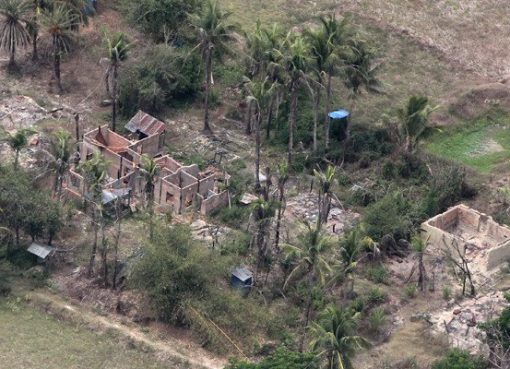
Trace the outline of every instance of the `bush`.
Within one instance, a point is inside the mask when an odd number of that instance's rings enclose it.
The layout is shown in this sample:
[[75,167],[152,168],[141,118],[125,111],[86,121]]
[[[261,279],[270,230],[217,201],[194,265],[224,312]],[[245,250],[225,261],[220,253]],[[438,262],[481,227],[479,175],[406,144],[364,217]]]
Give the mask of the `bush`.
[[379,288],[375,287],[370,290],[369,291],[366,298],[367,304],[367,305],[371,306],[375,306],[379,305],[383,303],[387,300],[387,294]]
[[452,291],[450,287],[446,286],[444,286],[442,292],[442,296],[444,300],[450,300],[450,299],[452,295]]
[[432,365],[432,369],[483,369],[490,368],[488,364],[483,358],[470,355],[467,351],[463,351],[459,349],[452,349],[444,358],[436,362]]
[[392,235],[395,240],[404,239],[408,239],[413,232],[415,227],[418,226],[422,219],[420,212],[416,208],[400,191],[388,194],[368,208],[363,218],[363,222],[368,236],[377,241],[381,239],[384,235]]
[[246,206],[233,205],[231,208],[226,207],[219,210],[216,216],[221,222],[229,226],[237,229],[241,227],[248,219],[250,212],[250,208]]
[[142,32],[151,36],[153,40],[159,42],[164,41],[165,37],[165,31],[169,35],[173,36],[174,42],[178,42],[178,36],[185,36],[184,30],[188,29],[185,26],[188,19],[188,15],[197,12],[202,4],[202,0],[128,0],[129,16],[133,24],[141,29]]
[[368,279],[376,283],[382,284],[386,284],[388,282],[389,274],[386,268],[382,265],[378,265],[376,266],[368,267],[367,274]]
[[199,89],[201,80],[200,67],[201,60],[197,54],[186,49],[179,49],[164,44],[154,46],[147,54],[139,64],[133,66],[122,73],[120,83],[119,105],[121,114],[127,117],[132,116],[139,109],[154,114],[162,111],[165,105],[177,100],[189,99],[195,96]]
[[318,369],[319,367],[317,356],[312,353],[302,353],[291,351],[286,348],[280,348],[272,355],[264,359],[258,363],[250,363],[243,361],[238,361],[234,360],[224,369]]
[[385,325],[387,321],[384,309],[380,307],[378,307],[371,311],[368,317],[369,328],[371,331],[375,333],[379,333],[384,325]]
[[444,166],[437,171],[430,183],[430,187],[425,197],[423,207],[425,213],[429,216],[433,216],[445,210],[459,201],[464,198],[470,198],[476,195],[476,189],[467,184],[465,170],[456,166]]
[[414,284],[412,285],[407,285],[404,289],[404,296],[409,299],[414,299],[417,295],[417,288]]

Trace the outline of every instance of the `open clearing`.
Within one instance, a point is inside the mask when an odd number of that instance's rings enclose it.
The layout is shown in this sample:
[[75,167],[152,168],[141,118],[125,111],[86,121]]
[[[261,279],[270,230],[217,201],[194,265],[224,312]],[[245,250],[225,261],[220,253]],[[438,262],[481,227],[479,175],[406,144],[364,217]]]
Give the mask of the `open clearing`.
[[481,119],[458,128],[435,133],[430,139],[430,142],[426,145],[426,149],[431,153],[447,159],[452,160],[465,165],[482,173],[488,173],[499,167],[510,159],[510,126],[508,118],[502,117],[494,119]]
[[153,355],[130,348],[125,344],[117,344],[114,338],[107,334],[98,335],[86,328],[65,323],[25,305],[21,302],[11,299],[9,300],[0,300],[0,331],[4,333],[0,338],[0,359],[2,368],[30,369],[34,368],[47,369],[100,369],[161,369],[169,367],[154,359]]

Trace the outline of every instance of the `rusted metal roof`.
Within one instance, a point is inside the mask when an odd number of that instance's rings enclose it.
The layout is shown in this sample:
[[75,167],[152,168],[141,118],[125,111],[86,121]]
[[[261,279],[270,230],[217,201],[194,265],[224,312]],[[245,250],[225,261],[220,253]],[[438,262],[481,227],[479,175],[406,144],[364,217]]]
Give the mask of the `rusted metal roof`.
[[139,112],[126,124],[125,128],[131,132],[134,133],[140,132],[148,136],[159,134],[165,131],[166,127],[165,123],[146,113],[141,111],[137,111]]

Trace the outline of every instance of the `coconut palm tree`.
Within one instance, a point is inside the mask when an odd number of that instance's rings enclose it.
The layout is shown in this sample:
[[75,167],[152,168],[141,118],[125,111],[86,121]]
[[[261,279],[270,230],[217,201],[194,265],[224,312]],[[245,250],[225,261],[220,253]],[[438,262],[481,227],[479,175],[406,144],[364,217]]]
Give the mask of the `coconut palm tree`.
[[146,155],[142,155],[140,171],[141,175],[145,182],[144,192],[145,192],[147,206],[149,214],[149,222],[150,240],[153,241],[154,229],[153,219],[154,215],[154,193],[155,183],[160,171],[160,168],[157,164],[154,159]]
[[211,133],[212,131],[209,122],[209,103],[211,86],[213,83],[213,61],[215,57],[220,58],[225,54],[230,52],[228,46],[228,42],[232,40],[235,28],[232,24],[228,23],[228,19],[231,13],[222,11],[217,0],[209,0],[204,4],[202,13],[193,17],[193,26],[197,29],[199,42],[197,46],[200,49],[204,65],[205,73],[204,124],[204,132]]
[[26,27],[26,22],[31,10],[31,4],[26,1],[14,0],[0,0],[0,14],[2,18],[0,22],[0,48],[10,53],[8,68],[12,69],[16,66],[15,59],[15,54],[17,49],[26,47],[29,43],[30,39],[30,35]]
[[294,133],[297,124],[298,104],[298,96],[300,88],[306,79],[306,73],[309,67],[309,57],[308,50],[304,38],[298,35],[287,35],[287,49],[284,55],[283,64],[285,68],[286,74],[287,89],[290,95],[289,129],[288,150],[288,162],[290,167],[292,160],[292,154],[294,146]]
[[95,153],[92,158],[81,163],[78,169],[83,175],[86,186],[84,196],[92,205],[91,218],[94,234],[94,238],[87,273],[90,278],[93,275],[98,242],[99,221],[103,227],[104,220],[103,217],[102,194],[104,184],[107,176],[106,163],[100,153]]
[[50,153],[52,154],[54,162],[52,164],[52,168],[55,174],[55,179],[54,192],[58,199],[61,197],[63,179],[69,168],[72,153],[71,136],[67,131],[59,130],[54,133],[50,143]]
[[6,137],[1,140],[6,142],[15,153],[14,168],[16,171],[19,166],[19,155],[22,149],[28,145],[28,138],[32,135],[36,133],[36,131],[31,129],[20,129],[13,134],[9,133],[6,133]]
[[331,110],[332,96],[332,78],[344,67],[344,63],[350,49],[347,44],[352,37],[352,33],[349,26],[347,17],[340,21],[336,19],[335,14],[329,16],[320,18],[323,41],[327,40],[328,44],[323,45],[326,47],[319,49],[321,52],[322,64],[324,68],[324,74],[326,95],[325,100],[325,124],[324,128],[325,136],[325,145],[328,149],[330,140],[330,120],[328,115]]
[[52,50],[54,61],[53,70],[54,74],[53,78],[55,79],[59,92],[62,93],[63,89],[61,82],[61,59],[63,54],[69,52],[71,46],[71,42],[74,36],[72,30],[75,27],[79,24],[79,20],[73,12],[68,7],[63,4],[58,3],[51,9],[46,9],[42,11],[39,20],[42,27],[48,33],[52,40]]
[[426,131],[428,127],[428,119],[431,113],[435,111],[438,107],[432,107],[429,103],[428,98],[423,96],[411,96],[409,99],[405,107],[398,110],[397,114],[400,122],[399,131],[400,131],[400,135],[404,142],[404,149],[406,153],[412,153],[416,148],[416,144]]
[[111,78],[112,88],[112,122],[111,127],[112,131],[116,132],[116,126],[118,102],[118,70],[121,63],[127,59],[131,45],[127,40],[127,36],[124,33],[120,32],[115,34],[110,38],[105,35],[105,41],[107,48],[108,57],[110,62],[106,75],[105,82],[107,86],[107,91],[110,91],[109,84]]
[[255,243],[257,247],[257,265],[256,274],[258,275],[263,262],[266,260],[267,255],[268,243],[271,221],[274,215],[274,204],[270,201],[266,201],[261,197],[252,204],[253,218],[256,224]]
[[318,170],[314,170],[314,175],[319,182],[318,207],[318,226],[320,227],[327,222],[327,221],[331,207],[332,197],[333,199],[332,187],[335,178],[336,172],[336,167],[329,165],[328,166],[325,171]]
[[322,289],[328,281],[329,277],[333,271],[333,267],[325,254],[332,246],[331,238],[323,234],[318,224],[312,226],[306,222],[306,230],[299,238],[300,242],[296,245],[284,245],[284,249],[286,253],[286,259],[291,263],[292,267],[291,271],[285,281],[283,288],[286,289],[291,282],[305,279],[309,293],[306,304],[304,314],[304,328],[308,327],[313,301],[313,289],[316,288]]
[[319,321],[312,323],[310,330],[313,338],[310,344],[312,350],[325,362],[327,369],[353,369],[351,360],[357,350],[363,348],[367,348],[370,346],[368,341],[356,333],[358,323],[359,313],[353,313],[350,309],[333,306],[329,306],[324,311]]
[[[374,63],[375,56],[373,52],[364,41],[358,38],[354,38],[349,41],[350,50],[350,54],[346,61],[346,65],[344,69],[344,84],[350,91],[350,97],[352,101],[351,116],[355,108],[355,102],[364,89],[366,91],[370,93],[382,93],[382,84],[378,78],[381,65]],[[346,137],[349,138],[349,127],[346,127]]]
[[254,111],[256,125],[255,129],[256,133],[256,141],[255,152],[256,156],[255,165],[255,177],[256,181],[255,186],[256,190],[260,192],[260,164],[261,128],[261,124],[264,111],[267,109],[269,101],[273,93],[273,86],[266,77],[263,81],[253,80],[246,78],[243,85],[247,95],[247,100],[249,104],[253,104],[255,107],[255,113]]

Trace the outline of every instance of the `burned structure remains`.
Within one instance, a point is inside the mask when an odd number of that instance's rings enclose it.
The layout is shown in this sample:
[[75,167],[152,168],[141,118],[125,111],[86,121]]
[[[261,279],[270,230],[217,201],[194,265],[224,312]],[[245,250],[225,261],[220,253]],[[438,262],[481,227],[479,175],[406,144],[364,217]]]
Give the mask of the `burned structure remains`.
[[155,201],[161,211],[181,214],[187,211],[196,210],[205,215],[221,207],[225,206],[228,200],[228,192],[222,189],[228,175],[211,167],[201,172],[196,164],[185,166],[168,155],[163,155],[167,131],[165,123],[143,112],[139,111],[128,123],[125,127],[131,134],[129,139],[110,130],[107,126],[101,126],[84,134],[83,141],[79,143],[78,159],[71,169],[65,183],[67,192],[71,195],[77,197],[87,196],[87,188],[84,178],[79,172],[80,162],[90,160],[96,152],[101,154],[107,165],[107,178],[103,191],[103,202],[106,203],[120,198],[128,205],[143,199],[145,195],[145,181],[140,172],[143,155],[154,158],[159,168],[159,173],[155,182],[154,195]]
[[445,212],[430,219],[422,224],[422,230],[426,232],[426,236],[431,244],[438,245],[450,245],[455,242],[461,247],[466,249],[466,255],[482,269],[489,271],[506,262],[510,261],[510,228],[499,224],[489,216],[461,204],[451,208]]

